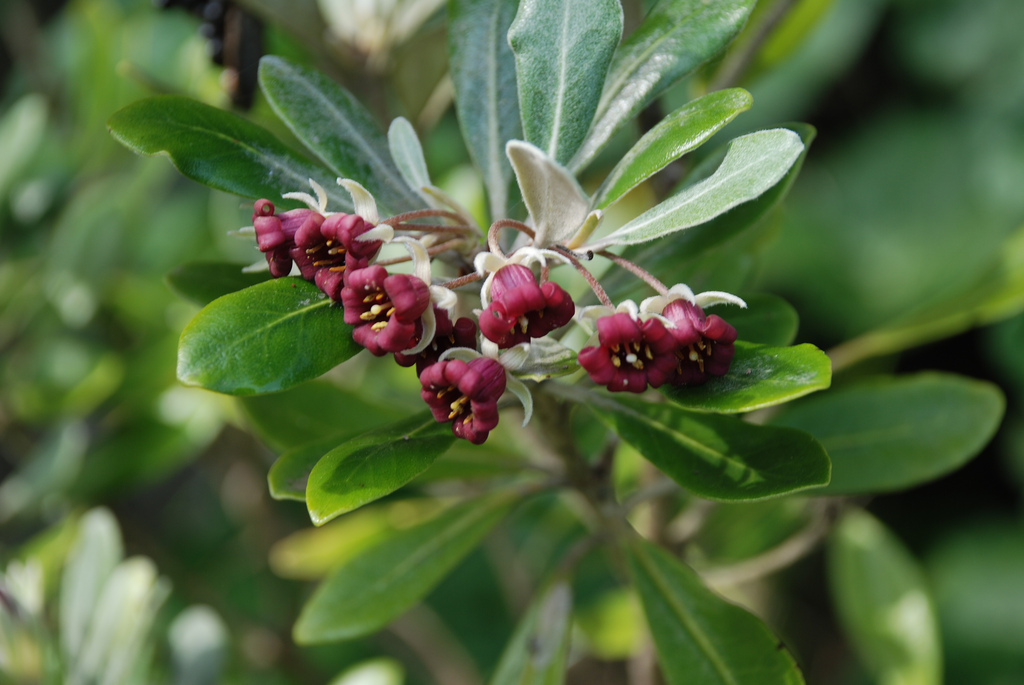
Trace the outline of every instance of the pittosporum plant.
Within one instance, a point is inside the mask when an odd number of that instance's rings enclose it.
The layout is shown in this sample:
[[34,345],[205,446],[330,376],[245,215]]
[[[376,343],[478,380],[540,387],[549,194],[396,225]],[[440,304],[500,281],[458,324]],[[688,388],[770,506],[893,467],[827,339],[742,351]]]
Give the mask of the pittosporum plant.
[[[490,220],[483,221],[431,181],[420,142],[410,122],[395,118],[385,137],[355,97],[322,74],[274,56],[260,64],[260,85],[273,110],[318,161],[293,152],[267,130],[234,115],[174,95],[143,100],[115,114],[108,123],[116,138],[141,154],[166,153],[183,175],[253,201],[251,225],[239,232],[263,252],[264,276],[194,264],[171,277],[175,288],[207,304],[181,334],[177,376],[187,384],[237,396],[272,394],[312,380],[362,351],[393,360],[415,378],[424,410],[360,434],[376,416],[343,415],[279,457],[268,477],[275,498],[304,500],[317,526],[401,490],[418,493],[433,464],[460,439],[479,446],[482,455],[532,452],[517,470],[498,470],[430,519],[390,533],[334,571],[312,596],[295,626],[295,640],[311,644],[374,633],[419,602],[517,506],[555,491],[586,502],[575,541],[545,566],[533,601],[493,676],[492,683],[562,682],[570,655],[574,570],[595,549],[605,550],[609,575],[636,590],[669,683],[802,683],[795,656],[754,615],[709,590],[761,577],[797,559],[822,538],[844,500],[823,497],[899,487],[941,474],[970,456],[984,438],[924,466],[831,461],[822,442],[851,428],[836,406],[862,400],[850,389],[838,405],[804,403],[789,413],[768,409],[830,386],[830,358],[810,344],[791,346],[797,324],[789,306],[771,295],[723,292],[728,257],[748,255],[746,239],[787,192],[814,132],[802,125],[743,134],[694,169],[677,190],[639,210],[624,198],[750,108],[751,96],[737,87],[705,93],[671,113],[644,133],[616,164],[605,162],[610,142],[669,87],[724,50],[745,24],[755,0],[661,0],[625,40],[618,0],[452,0],[449,7],[449,55],[458,121],[487,193]],[[730,568],[679,559],[715,504],[761,502],[789,502],[810,527]],[[844,518],[836,557],[855,555],[876,525],[862,514]],[[614,465],[637,452],[664,475],[617,480]],[[395,386],[386,398],[400,408],[415,390]],[[646,521],[636,512],[653,500],[662,513]],[[686,532],[668,535],[665,521],[678,515]],[[981,401],[998,418],[998,400],[982,393]],[[792,498],[804,490],[823,498]],[[378,364],[369,373],[391,378]]]

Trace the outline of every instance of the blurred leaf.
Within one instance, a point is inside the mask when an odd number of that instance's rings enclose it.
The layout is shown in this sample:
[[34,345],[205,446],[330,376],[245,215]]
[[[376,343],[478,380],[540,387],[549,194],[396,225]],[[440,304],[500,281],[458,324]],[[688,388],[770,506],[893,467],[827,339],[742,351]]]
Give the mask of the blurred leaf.
[[249,273],[243,272],[244,265],[221,262],[189,262],[176,267],[166,275],[165,279],[169,287],[178,295],[203,307],[220,297],[271,279],[269,272],[261,272]]
[[65,663],[70,664],[83,648],[87,637],[87,629],[96,610],[101,591],[123,556],[123,547],[120,530],[113,515],[106,508],[98,508],[90,511],[80,519],[79,531],[63,572],[60,602],[60,637]]
[[352,436],[338,435],[321,439],[289,449],[279,456],[270,468],[267,476],[269,489],[272,498],[278,500],[306,501],[306,490],[309,476],[314,467],[331,449]]
[[957,516],[962,522],[958,529],[942,537],[927,558],[927,571],[937,607],[948,683],[977,683],[984,685],[1018,682],[1024,672],[1024,593],[1020,593],[1020,580],[1024,575],[1024,547],[1021,543],[1022,529],[1016,516],[1004,520],[962,521],[967,517]]
[[394,421],[406,415],[400,408],[393,405],[379,404],[353,390],[345,390],[326,380],[314,380],[278,393],[241,397],[239,402],[255,433],[275,451],[282,452],[326,438],[337,438],[344,434],[355,435],[373,427]]
[[725,318],[737,329],[738,338],[746,342],[781,347],[790,346],[797,334],[799,319],[797,312],[788,302],[774,295],[763,293],[742,294],[747,305],[745,309],[731,308]]
[[652,176],[678,158],[701,145],[740,113],[750,108],[752,101],[750,94],[743,89],[736,88],[714,92],[694,100],[668,115],[642,137],[611,171],[596,193],[593,206],[602,210],[615,202],[630,190]]
[[574,177],[563,167],[542,150],[529,143],[521,141],[510,141],[505,148],[513,168],[536,233],[533,245],[542,249],[552,244],[566,241],[581,227],[588,214],[588,200]]
[[644,107],[672,84],[721,51],[742,28],[756,0],[727,0],[711,3],[700,0],[663,0],[656,4],[640,25],[615,52],[589,136],[568,166],[576,172],[587,165],[623,125],[634,118]]
[[842,387],[791,406],[771,420],[773,425],[788,426],[809,432],[821,441],[833,463],[832,481],[824,491],[830,494],[851,494],[898,490],[929,481],[958,468],[975,455],[987,444],[1000,424],[1005,404],[1001,391],[993,384],[950,374],[920,373],[912,376],[877,378]]
[[505,161],[505,145],[508,140],[521,136],[522,127],[519,114],[514,57],[507,41],[507,34],[517,11],[518,0],[450,0],[448,37],[451,75],[455,88],[455,103],[459,123],[476,166],[481,170],[490,200],[491,221],[506,217],[508,188],[512,170]]
[[146,642],[156,614],[170,592],[166,580],[157,577],[157,570],[152,561],[143,557],[132,557],[120,563],[111,573],[98,595],[93,613],[89,617],[89,626],[80,651],[68,660],[67,679],[69,683],[120,683],[132,673],[145,672],[147,662],[153,655]]
[[[800,171],[816,132],[811,126],[797,124],[786,127],[800,135],[805,148],[800,156],[783,178],[774,186],[755,199],[735,207],[709,221],[673,235],[671,241],[660,241],[647,245],[636,245],[628,247],[621,253],[624,257],[639,264],[661,279],[670,283],[679,281],[687,266],[706,262],[708,252],[758,225],[764,217],[784,199]],[[636,279],[625,273],[613,272],[602,283],[611,297],[616,300],[628,296],[630,286],[635,288]]]
[[785,497],[758,502],[746,502],[738,504],[721,503],[711,509],[703,521],[699,531],[687,543],[685,558],[699,568],[709,565],[720,567],[749,559],[784,543],[787,539],[808,527],[813,516],[821,516],[821,511],[809,506],[805,497]]
[[429,196],[424,196],[421,188],[432,186],[422,148],[419,140],[411,123],[403,117],[399,117],[392,121],[388,134],[388,142],[391,156],[399,172],[407,185],[421,197],[425,203],[430,204]]
[[205,605],[193,605],[180,612],[170,625],[168,631],[168,639],[173,667],[175,685],[215,685],[222,682],[222,672],[229,645],[229,637],[228,628],[217,612]]
[[83,422],[72,422],[58,427],[54,427],[54,431],[18,469],[0,482],[0,524],[26,512],[40,512],[60,501],[79,472],[88,444],[88,430]]
[[[346,90],[326,76],[299,66],[279,57],[267,56],[260,60],[259,77],[261,87],[274,110],[302,142],[339,176],[357,181],[373,194],[385,215],[384,207],[392,213],[419,208],[423,202],[407,186],[391,160],[387,140],[365,108]],[[336,188],[333,179],[329,186]]]
[[508,40],[514,54],[521,115],[526,139],[561,164],[566,164],[579,149],[594,118],[609,65],[622,34],[623,12],[617,0],[565,0],[555,3],[538,0],[521,0],[516,17],[509,31]]
[[337,209],[351,211],[352,204],[348,196],[337,187],[330,172],[293,152],[268,131],[234,114],[179,96],[167,95],[140,100],[114,113],[106,123],[117,140],[137,153],[147,155],[166,154],[177,169],[186,177],[208,186],[250,199],[269,198],[277,204],[283,192],[307,191],[309,178],[320,182]]
[[687,387],[679,386],[663,386],[660,390],[675,403],[688,409],[724,413],[742,413],[786,402],[830,386],[831,380],[831,368],[829,358],[813,345],[807,344],[781,348],[737,342],[729,371],[725,376],[711,378],[703,385]]
[[721,165],[712,176],[667,199],[607,236],[595,240],[589,247],[596,249],[603,247],[643,243],[703,223],[723,214],[731,208],[754,199],[767,191],[780,181],[799,158],[804,147],[799,135],[787,129],[774,129],[754,133],[734,139]]
[[538,592],[509,642],[491,680],[489,685],[559,685],[565,681],[572,625],[572,589],[566,581],[559,581]]
[[586,399],[587,406],[621,437],[668,476],[693,493],[706,499],[725,501],[751,501],[799,491],[829,483],[829,460],[823,448],[809,435],[800,431],[749,424],[734,418],[687,411],[668,403],[654,404],[631,398],[611,398],[595,394]]
[[334,518],[391,493],[406,484],[429,467],[455,440],[450,425],[438,423],[429,416],[419,415],[384,428],[378,428],[342,444],[324,455],[310,473],[306,489],[306,502],[311,519],[315,525],[321,525]]
[[22,167],[30,160],[43,139],[47,127],[48,111],[46,100],[41,94],[28,94],[23,96],[7,108],[0,121],[0,150],[4,150],[4,163],[0,170],[0,201],[6,198],[13,181],[18,177]]
[[1016,230],[995,254],[995,262],[990,269],[983,272],[973,286],[948,300],[928,307],[925,311],[903,317],[882,328],[866,333],[833,349],[830,353],[837,368],[845,367],[869,357],[898,352],[930,342],[952,336],[975,327],[989,324],[1014,315],[1024,310],[1024,225]]
[[942,681],[942,660],[937,618],[924,576],[917,562],[894,535],[864,510],[851,510],[844,515],[832,534],[828,552],[831,591],[843,628],[866,665],[880,683],[887,685],[940,685]]
[[351,339],[351,327],[344,323],[342,309],[336,306],[313,284],[298,278],[283,278],[270,281],[218,298],[197,314],[183,331],[179,345],[177,376],[183,383],[229,394],[247,395],[279,391],[321,375],[363,349]]
[[627,548],[631,575],[636,586],[653,636],[664,675],[670,685],[700,683],[728,685],[799,685],[805,682],[789,651],[768,630],[761,621],[743,609],[720,598],[705,587],[694,572],[658,546],[636,539]]
[[642,612],[637,596],[631,587],[620,587],[604,593],[596,601],[575,610],[574,621],[585,637],[587,652],[603,660],[611,661],[629,658],[637,653],[644,641],[646,629]]
[[297,644],[308,644],[355,638],[375,632],[418,602],[464,558],[511,508],[514,498],[505,493],[465,502],[449,509],[427,522],[394,534],[345,564],[320,585],[304,607],[293,632]]
[[270,550],[269,563],[274,573],[280,577],[299,580],[321,580],[334,570],[376,543],[435,515],[444,507],[438,498],[407,498],[389,500],[369,505],[336,519],[321,527],[303,528],[276,542]]
[[820,22],[827,14],[835,0],[799,0],[785,14],[766,39],[756,58],[757,70],[762,71],[779,63],[800,48],[810,33],[817,28]]
[[331,681],[328,685],[402,685],[404,681],[404,670],[398,661],[388,658],[379,658],[368,660],[347,669]]

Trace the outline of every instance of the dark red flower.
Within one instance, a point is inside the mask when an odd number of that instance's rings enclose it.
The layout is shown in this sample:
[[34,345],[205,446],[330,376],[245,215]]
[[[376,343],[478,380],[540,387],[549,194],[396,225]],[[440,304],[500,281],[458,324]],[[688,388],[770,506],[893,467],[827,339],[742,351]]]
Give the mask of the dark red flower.
[[664,308],[663,314],[674,326],[667,329],[677,343],[675,355],[677,364],[668,381],[675,385],[698,385],[707,381],[710,376],[722,376],[728,372],[735,350],[734,345],[737,335],[735,328],[716,315],[706,316],[701,307],[684,299],[675,299]]
[[[441,354],[452,347],[461,347],[476,348],[476,339],[477,327],[474,321],[466,317],[461,317],[453,324],[446,310],[434,306],[436,326],[435,334],[431,343],[423,350],[419,354],[411,355],[399,352],[395,354],[395,359],[398,364],[404,367],[416,365],[417,375],[421,374],[425,368],[437,362]],[[409,348],[415,347],[419,343],[422,333],[422,318],[416,324],[416,332],[409,344]]]
[[596,383],[604,385],[611,391],[643,392],[647,386],[658,387],[668,380],[676,365],[676,359],[673,352],[676,348],[676,342],[661,321],[654,318],[639,322],[626,313],[618,313],[597,320],[599,347],[585,347],[578,355],[578,361]]
[[295,234],[295,242],[298,250],[295,259],[304,277],[315,282],[318,287],[336,302],[340,300],[346,272],[366,267],[382,245],[380,241],[359,241],[355,238],[374,227],[357,215],[338,213],[330,216],[317,225],[309,223],[303,224]]
[[[301,268],[305,260],[303,250],[296,245],[296,234],[308,235],[312,232],[317,232],[325,217],[310,209],[301,209],[291,210],[276,216],[273,203],[263,198],[254,204],[253,222],[259,249],[264,252],[272,275],[276,278],[286,276],[290,273],[293,261],[297,261]],[[313,272],[303,270],[303,276],[308,280],[313,280]]]
[[490,291],[491,302],[479,317],[481,333],[503,349],[546,335],[570,322],[575,312],[575,306],[570,296],[558,285],[550,281],[538,284],[533,272],[524,265],[511,264],[502,267],[495,272]]
[[353,339],[376,356],[402,351],[409,348],[417,329],[417,324],[430,302],[429,288],[423,281],[414,276],[402,274],[389,275],[384,267],[377,264],[348,272],[341,295],[345,311],[345,322],[354,326]]
[[474,444],[482,444],[498,423],[497,403],[506,388],[505,369],[495,360],[485,357],[479,357],[468,362],[449,360],[435,363],[422,371],[419,378],[422,386],[421,396],[429,406],[436,422],[452,422],[453,434]]

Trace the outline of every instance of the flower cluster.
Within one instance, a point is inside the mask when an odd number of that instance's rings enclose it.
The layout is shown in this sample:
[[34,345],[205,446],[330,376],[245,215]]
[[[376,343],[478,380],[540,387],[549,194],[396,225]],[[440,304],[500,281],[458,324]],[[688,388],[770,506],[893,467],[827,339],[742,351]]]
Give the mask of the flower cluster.
[[[353,214],[327,212],[324,190],[311,181],[316,196],[291,192],[283,197],[304,201],[309,207],[277,213],[272,202],[263,198],[254,204],[253,229],[272,276],[298,275],[313,283],[342,308],[354,340],[378,357],[391,354],[400,366],[415,367],[422,387],[421,396],[438,422],[451,422],[454,435],[480,445],[498,424],[498,402],[507,389],[520,398],[529,421],[532,403],[526,386],[512,373],[529,360],[533,341],[559,331],[575,320],[596,320],[596,344],[584,346],[576,358],[592,380],[614,392],[639,392],[666,384],[696,385],[727,372],[734,352],[735,329],[718,316],[705,314],[704,307],[725,303],[745,306],[742,301],[726,293],[712,292],[695,295],[683,284],[668,289],[633,263],[627,266],[661,293],[637,305],[628,300],[615,308],[576,254],[564,244],[546,244],[528,225],[506,219],[495,223],[487,234],[487,247],[480,246],[478,227],[462,208],[420,210],[378,221],[375,200],[355,181],[338,180],[352,194],[357,211]],[[571,264],[584,276],[603,304],[578,311],[570,295],[547,276],[552,266]],[[476,318],[455,315],[461,289],[480,281],[480,308],[474,310]],[[497,236],[502,228],[514,228],[531,240],[505,255]],[[445,282],[435,282],[431,267],[441,258],[463,274]],[[381,247],[390,243],[403,244],[410,256],[380,261]],[[389,265],[412,261],[412,273],[392,273]],[[622,265],[622,258],[600,253]]]

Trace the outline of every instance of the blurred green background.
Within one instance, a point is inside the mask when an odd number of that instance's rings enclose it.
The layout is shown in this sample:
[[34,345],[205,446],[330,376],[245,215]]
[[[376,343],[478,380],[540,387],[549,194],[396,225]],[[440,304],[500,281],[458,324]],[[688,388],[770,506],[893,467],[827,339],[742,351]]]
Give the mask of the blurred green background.
[[[312,534],[302,505],[270,501],[264,477],[277,451],[315,437],[300,423],[304,410],[333,420],[338,432],[364,426],[349,419],[375,399],[324,389],[325,398],[348,397],[349,404],[326,404],[307,393],[243,402],[180,386],[175,379],[177,338],[199,306],[174,294],[164,277],[183,262],[204,259],[251,263],[259,257],[253,245],[226,234],[248,223],[251,210],[241,201],[182,179],[166,160],[137,158],[109,137],[104,122],[117,109],[149,94],[177,92],[223,108],[245,104],[251,55],[211,38],[210,22],[182,7],[156,8],[147,0],[4,1],[0,8],[0,564],[7,586],[18,585],[26,559],[37,559],[44,633],[61,612],[63,565],[85,511],[102,504],[114,515],[89,514],[109,538],[119,526],[126,554],[151,558],[169,593],[157,612],[151,647],[154,682],[321,683],[366,659],[388,654],[393,660],[370,664],[382,682],[430,683],[440,678],[432,653],[479,677],[492,671],[518,612],[506,578],[494,571],[525,545],[539,558],[562,543],[574,523],[551,501],[528,507],[432,594],[426,606],[374,638],[318,648],[296,648],[289,633],[310,585],[378,526],[394,524],[393,503],[341,529]],[[997,382],[1008,395],[1008,415],[994,443],[965,468],[932,484],[871,500],[869,508],[898,534],[923,563],[941,618],[946,684],[1007,685],[1024,682],[1024,419],[1024,316],[973,312],[979,285],[1020,252],[1024,205],[1024,3],[1011,0],[801,0],[742,73],[755,105],[718,139],[788,121],[806,121],[819,128],[817,139],[783,211],[771,217],[742,261],[721,268],[719,288],[758,288],[782,295],[800,311],[800,340],[828,349],[878,328],[944,312],[965,317],[911,352],[872,358],[851,371],[943,369]],[[348,85],[383,121],[402,114],[420,130],[433,178],[473,208],[484,204],[455,122],[446,79],[443,2],[418,0],[379,2],[247,0],[221,12],[245,10],[262,21],[232,19],[227,29],[261,36],[262,50],[313,64]],[[815,554],[778,577],[771,606],[810,683],[871,683],[837,630],[825,589],[822,554]],[[607,588],[607,579],[596,571],[579,623],[587,634],[587,612],[615,616],[623,634],[589,635],[590,646],[613,665],[576,664],[570,683],[618,682],[635,633],[636,607]],[[184,620],[195,620],[216,634],[214,661],[185,660]],[[0,683],[32,682],[48,657],[44,649],[20,671],[0,658]],[[288,141],[290,137],[257,93],[248,115]],[[693,80],[665,95],[665,113],[693,95]],[[285,407],[300,418],[275,434],[268,420]],[[43,632],[15,644],[10,623],[0,645],[46,644]],[[645,2],[625,2],[627,26],[643,14]],[[357,364],[346,373],[350,387],[366,369]],[[371,413],[384,421],[394,416],[378,406]],[[220,49],[229,69],[210,61]],[[195,604],[213,609],[196,620]]]

